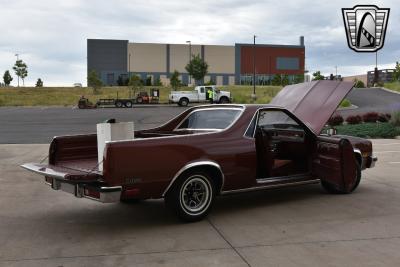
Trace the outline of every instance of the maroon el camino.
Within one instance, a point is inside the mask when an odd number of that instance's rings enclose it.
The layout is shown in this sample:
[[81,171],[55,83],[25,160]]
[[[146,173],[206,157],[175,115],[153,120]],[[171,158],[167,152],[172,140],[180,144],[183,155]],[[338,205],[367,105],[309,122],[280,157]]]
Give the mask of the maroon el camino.
[[322,187],[331,193],[350,193],[356,189],[360,182],[362,169],[373,167],[377,159],[373,156],[371,142],[364,139],[347,136],[321,134],[322,129],[341,101],[353,87],[353,83],[334,81],[316,81],[308,83],[287,86],[267,105],[242,105],[236,104],[199,106],[190,108],[162,126],[147,130],[135,131],[135,139],[127,141],[109,141],[105,146],[102,172],[97,169],[97,134],[55,137],[50,144],[48,164],[26,163],[22,167],[45,176],[45,180],[53,189],[66,191],[78,197],[84,197],[103,202],[111,202],[155,198],[164,198],[167,206],[180,218],[186,221],[196,221],[206,217],[216,196],[235,193],[315,183],[321,183]]

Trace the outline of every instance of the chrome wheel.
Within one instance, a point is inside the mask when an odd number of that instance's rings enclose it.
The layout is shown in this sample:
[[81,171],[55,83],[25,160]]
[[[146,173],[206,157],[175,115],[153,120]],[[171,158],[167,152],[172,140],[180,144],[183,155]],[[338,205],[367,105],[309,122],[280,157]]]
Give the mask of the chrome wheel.
[[180,203],[185,212],[191,215],[197,215],[203,213],[207,209],[211,202],[212,187],[207,178],[203,176],[197,175],[188,178],[182,186],[180,192]]

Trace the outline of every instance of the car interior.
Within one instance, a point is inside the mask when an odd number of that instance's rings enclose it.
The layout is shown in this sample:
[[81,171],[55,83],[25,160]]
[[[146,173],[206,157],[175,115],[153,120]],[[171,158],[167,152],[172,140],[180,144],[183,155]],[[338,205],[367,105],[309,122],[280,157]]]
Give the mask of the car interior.
[[304,174],[309,171],[311,159],[307,143],[310,142],[310,137],[303,127],[282,110],[261,110],[257,117],[257,122],[254,134],[256,144],[257,160],[257,179],[284,177],[288,176]]

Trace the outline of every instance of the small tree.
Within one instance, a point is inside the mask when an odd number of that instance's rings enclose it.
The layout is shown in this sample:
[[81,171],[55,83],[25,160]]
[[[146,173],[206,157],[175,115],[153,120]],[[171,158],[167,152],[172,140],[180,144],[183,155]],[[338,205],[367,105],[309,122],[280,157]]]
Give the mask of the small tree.
[[175,70],[171,76],[170,79],[170,84],[173,89],[173,90],[177,90],[181,85],[181,80],[179,78],[180,73],[176,70]]
[[393,81],[400,81],[400,63],[398,62],[396,62],[395,70],[392,77]]
[[36,87],[43,87],[43,80],[42,82],[41,78],[38,78],[37,82],[36,83]]
[[9,71],[10,70],[6,70],[3,76],[3,78],[5,86],[9,86],[10,84],[13,79]]
[[13,69],[18,77],[18,88],[19,86],[19,78],[21,78],[23,82],[23,86],[24,84],[24,79],[27,77],[28,73],[27,67],[26,63],[25,63],[21,60],[17,60],[13,68]]
[[281,75],[277,74],[276,73],[273,77],[272,81],[271,82],[272,85],[277,86],[282,84],[282,82]]
[[304,76],[303,74],[299,74],[295,76],[294,81],[293,83],[297,84],[298,83],[303,83],[304,81]]
[[203,60],[201,58],[199,54],[198,54],[194,56],[193,57],[190,61],[186,66],[185,68],[188,73],[198,82],[203,80],[208,71],[208,64]]
[[122,75],[119,75],[117,81],[118,86],[124,86],[125,81],[124,80]]
[[152,84],[152,78],[153,77],[149,76],[145,79],[145,85],[147,86],[151,86]]
[[136,95],[136,91],[141,89],[143,85],[142,81],[139,76],[135,75],[132,75],[129,80],[128,85],[129,85],[131,90],[133,90],[134,95]]
[[88,75],[88,76],[87,80],[88,86],[93,88],[93,92],[94,94],[98,94],[100,89],[101,88],[103,84],[99,77],[98,76],[97,72],[95,70],[91,70]]
[[288,75],[284,75],[282,76],[281,85],[284,86],[285,86],[289,84],[289,80]]
[[325,78],[323,75],[322,76],[320,71],[317,71],[313,73],[313,80],[324,80]]
[[162,86],[163,85],[160,79],[161,78],[157,78],[156,80],[155,78],[154,85],[155,86]]
[[357,88],[365,88],[365,85],[363,81],[356,79],[354,80],[355,84],[354,87]]

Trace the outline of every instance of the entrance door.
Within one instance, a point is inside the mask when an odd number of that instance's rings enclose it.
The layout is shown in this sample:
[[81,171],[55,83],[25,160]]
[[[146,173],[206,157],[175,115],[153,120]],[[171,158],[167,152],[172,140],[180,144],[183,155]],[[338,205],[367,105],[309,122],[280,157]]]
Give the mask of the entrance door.
[[317,143],[316,154],[313,160],[312,169],[313,175],[330,184],[337,188],[339,191],[350,192],[357,180],[357,173],[356,160],[351,143],[346,139],[317,136]]

